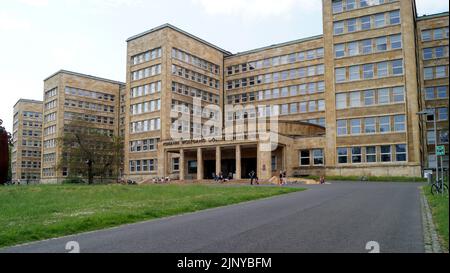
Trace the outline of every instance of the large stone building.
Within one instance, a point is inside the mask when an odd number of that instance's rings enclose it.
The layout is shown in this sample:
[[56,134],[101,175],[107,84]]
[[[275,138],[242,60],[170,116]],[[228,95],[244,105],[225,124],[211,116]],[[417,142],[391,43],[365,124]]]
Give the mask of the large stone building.
[[[422,121],[417,113],[427,107],[437,107],[439,123],[439,142],[448,145],[448,12],[431,16],[417,17],[414,1],[323,0],[324,34],[236,54],[231,53],[170,25],[161,26],[128,39],[125,147],[125,175],[137,179],[147,179],[155,176],[191,179],[211,178],[214,173],[232,173],[237,178],[246,177],[251,170],[256,170],[260,178],[268,178],[285,169],[289,175],[323,174],[332,175],[348,175],[421,176],[423,167],[433,166],[432,137],[428,131],[433,123]],[[268,116],[278,116],[276,145],[268,152],[259,131],[252,135],[251,121]],[[203,111],[206,105],[217,105]],[[448,155],[444,158],[448,166]]]
[[[45,80],[42,147],[42,177],[44,182],[59,182],[69,173],[55,168],[61,155],[54,141],[69,129],[63,125],[73,118],[82,117],[92,121],[92,127],[125,137],[123,177],[142,181],[167,176],[183,180],[207,179],[218,173],[231,174],[236,178],[246,178],[252,170],[264,180],[285,170],[290,175],[421,176],[424,169],[436,167],[434,143],[445,145],[447,153],[443,160],[448,167],[448,57],[448,12],[418,17],[414,0],[323,0],[323,34],[234,54],[173,26],[166,24],[127,39],[126,84],[62,70]],[[416,114],[427,108],[436,108],[438,135],[434,135],[432,118]]]
[[41,181],[44,183],[60,183],[68,176],[70,171],[59,165],[62,155],[62,146],[58,144],[58,140],[67,132],[78,129],[67,125],[73,120],[81,119],[90,123],[91,125],[89,129],[93,129],[97,131],[111,136],[119,134],[120,92],[124,89],[124,84],[120,82],[82,74],[63,70],[61,70],[44,80],[44,97],[42,135],[42,166]]
[[42,109],[43,105],[42,101],[29,100],[25,99],[21,99],[14,105],[13,132],[12,138],[13,146],[11,155],[12,181],[24,184],[36,183],[40,181],[41,168],[41,148],[42,126]]

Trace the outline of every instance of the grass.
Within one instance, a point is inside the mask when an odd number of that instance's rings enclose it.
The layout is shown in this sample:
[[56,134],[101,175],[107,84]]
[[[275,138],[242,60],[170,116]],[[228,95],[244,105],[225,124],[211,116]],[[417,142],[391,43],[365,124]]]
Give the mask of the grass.
[[[367,180],[365,181],[374,182],[427,182],[426,178],[418,177],[386,176],[366,176]],[[362,181],[362,176],[326,176],[326,180],[331,181]],[[321,177],[317,176],[309,176],[305,178],[318,180]]]
[[304,189],[298,189],[275,187],[251,187],[237,186],[233,187],[221,186],[193,185],[158,185],[136,186],[104,185],[89,186],[85,185],[36,185],[38,186],[8,187],[0,187],[0,247],[9,246],[27,242],[57,237],[130,223],[153,219],[216,207],[298,191]]
[[441,240],[442,244],[448,252],[449,246],[449,194],[444,195],[438,194],[440,195],[431,195],[431,188],[432,187],[428,186],[423,188],[425,195],[426,196],[432,211],[433,219],[438,233]]

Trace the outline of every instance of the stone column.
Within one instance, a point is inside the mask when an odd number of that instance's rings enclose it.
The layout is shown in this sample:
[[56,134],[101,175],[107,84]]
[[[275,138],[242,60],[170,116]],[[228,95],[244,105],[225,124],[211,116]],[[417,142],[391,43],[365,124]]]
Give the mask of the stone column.
[[165,177],[165,174],[166,156],[167,158],[166,153],[163,148],[160,147],[160,149],[158,149],[158,157],[157,176],[160,177]]
[[202,180],[203,178],[203,161],[202,152],[202,148],[198,148],[197,151],[197,180]]
[[267,146],[260,142],[261,143],[258,143],[257,157],[258,167],[258,175],[259,179],[266,180],[270,179],[271,177],[272,172],[271,167],[271,151],[267,150]]
[[222,147],[218,146],[216,148],[216,168],[215,172],[218,176],[221,171],[221,148]]
[[236,145],[236,179],[241,179],[242,175],[241,174],[241,147],[240,145]]
[[185,161],[184,150],[182,149],[180,149],[179,167],[179,173],[180,181],[186,180],[185,179]]

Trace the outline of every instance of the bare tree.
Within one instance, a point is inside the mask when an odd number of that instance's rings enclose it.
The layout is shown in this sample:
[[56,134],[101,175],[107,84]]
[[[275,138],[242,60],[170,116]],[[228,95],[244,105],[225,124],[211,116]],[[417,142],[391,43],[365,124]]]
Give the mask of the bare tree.
[[123,157],[123,146],[121,138],[116,136],[111,136],[103,131],[89,127],[89,123],[81,120],[75,120],[70,123],[65,125],[66,129],[63,137],[58,140],[58,144],[62,149],[62,159],[57,167],[60,170],[67,168],[70,177],[87,179],[89,184],[94,184],[94,177],[99,177],[102,182],[104,178],[117,178],[120,172],[121,161]]

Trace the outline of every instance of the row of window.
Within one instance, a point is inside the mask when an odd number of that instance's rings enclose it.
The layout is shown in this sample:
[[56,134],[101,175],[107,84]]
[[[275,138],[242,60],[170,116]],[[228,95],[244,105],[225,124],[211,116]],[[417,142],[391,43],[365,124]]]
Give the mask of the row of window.
[[346,43],[335,44],[334,48],[335,52],[335,57],[338,58],[347,57],[351,56],[364,55],[392,50],[401,49],[402,47],[402,37],[400,33],[395,35],[378,37],[379,38],[368,39]]
[[183,51],[176,48],[172,48],[172,58],[185,62],[204,70],[217,75],[220,73],[220,69],[219,65],[214,64],[210,62]]
[[41,155],[41,151],[36,151],[26,150],[22,150],[22,157],[39,157],[40,159]]
[[332,8],[333,14],[341,13],[347,11],[373,6],[399,1],[397,0],[333,0],[332,3]]
[[51,134],[56,134],[56,125],[51,126],[47,127],[44,130],[44,136],[53,135]]
[[41,131],[27,130],[23,130],[22,133],[23,136],[37,137],[41,136]]
[[371,106],[378,105],[384,105],[389,104],[402,103],[405,101],[405,97],[404,86],[399,87],[385,88],[360,91],[341,93],[336,94],[336,109],[345,109],[350,108]]
[[134,134],[135,133],[140,133],[145,132],[156,131],[161,129],[161,123],[160,118],[155,118],[157,119],[151,119],[142,121],[132,122],[130,124],[130,133]]
[[207,137],[216,136],[220,132],[219,127],[216,127],[212,125],[211,126],[192,122],[184,120],[177,120],[173,119],[171,125],[171,133],[175,133],[175,132],[180,134],[185,133],[189,133],[193,134],[185,138],[196,138],[200,136]]
[[312,165],[317,166],[324,165],[324,154],[323,149],[313,149],[311,150],[303,150],[299,151],[299,165],[302,166],[310,166]]
[[422,30],[421,34],[423,42],[436,40],[447,39],[449,38],[449,28],[447,27],[443,28],[439,28],[424,30]]
[[40,176],[40,173],[22,173],[21,175],[21,179],[24,180],[39,180]]
[[[437,142],[438,140],[438,145],[444,144],[448,144],[449,142],[449,133],[448,129],[446,130],[439,130],[438,133],[438,137]],[[434,130],[431,130],[427,131],[427,144],[430,145],[434,145],[436,141],[435,134]]]
[[216,119],[220,118],[220,111],[212,109],[209,109],[209,107],[197,107],[199,106],[194,107],[194,105],[186,102],[176,100],[172,100],[171,107],[172,111],[175,111],[179,113],[188,113],[195,116],[211,119]]
[[143,160],[130,160],[129,163],[129,171],[132,173],[149,172],[153,172],[157,171],[157,159],[145,159]]
[[256,101],[262,101],[264,100],[282,98],[292,96],[305,95],[309,94],[310,95],[318,93],[323,93],[325,90],[325,84],[323,80],[318,82],[313,82],[305,84],[291,86],[279,88],[270,89],[262,91],[258,91],[246,93],[231,95],[227,96],[227,104],[234,104],[251,102]]
[[56,139],[50,139],[43,142],[44,149],[45,148],[55,148],[56,146]]
[[42,116],[42,114],[37,112],[23,111],[23,117],[28,118],[41,118]]
[[140,64],[146,62],[157,59],[157,58],[161,58],[162,54],[162,49],[159,47],[139,54],[131,57],[132,63],[134,65]]
[[[297,103],[283,104],[280,105],[280,110],[279,114],[281,115],[285,115],[301,113],[310,113],[320,111],[325,111],[325,101],[323,100],[316,100],[314,101],[306,101]],[[276,114],[278,112],[276,112],[272,114]]]
[[22,160],[21,165],[22,168],[37,169],[41,167],[41,162],[39,161],[23,161]]
[[[437,121],[447,121],[448,119],[448,108],[446,107],[439,107],[437,108],[436,109]],[[431,116],[427,116],[427,122],[434,122],[433,115],[429,115]]]
[[41,141],[29,140],[23,139],[22,142],[22,146],[33,147],[41,147]]
[[140,86],[138,86],[131,88],[131,92],[130,94],[131,98],[134,98],[144,96],[161,92],[161,81],[156,81],[158,82],[155,82],[147,84]]
[[339,21],[334,22],[334,35],[338,35],[346,33],[350,33],[354,32],[386,27],[386,26],[400,24],[400,11],[398,10],[393,11],[371,15]]
[[261,75],[229,81],[227,81],[227,90],[238,88],[263,84],[275,83],[281,81],[291,80],[298,79],[315,76],[324,75],[324,64],[311,66],[295,69],[288,70]]
[[406,119],[405,115],[396,115],[394,116],[371,117],[363,118],[359,118],[347,120],[343,119],[337,121],[337,135],[340,136],[354,135],[369,134],[381,133],[400,132],[404,132],[406,129]]
[[130,111],[131,115],[137,115],[139,114],[152,112],[159,111],[161,108],[161,100],[159,99],[155,100],[153,100],[136,104],[130,105]]
[[89,122],[93,122],[107,124],[114,124],[114,122],[115,118],[113,117],[100,116],[88,114],[84,114],[71,112],[64,112],[64,119],[67,120],[83,120]]
[[441,99],[445,99],[449,97],[448,88],[448,86],[436,86],[432,87],[426,87],[425,90],[425,98],[426,100]]
[[86,97],[94,99],[109,101],[114,101],[115,99],[115,95],[112,95],[104,93],[93,91],[84,90],[79,88],[67,87],[65,89],[65,94],[69,95],[76,96]]
[[47,123],[54,121],[56,121],[57,114],[55,113],[57,112],[52,112],[54,113],[46,114],[44,117],[44,122]]
[[212,88],[219,89],[220,81],[216,79],[190,70],[179,66],[173,65],[172,66],[172,74],[180,77],[184,77],[186,79],[208,86]]
[[114,131],[109,129],[97,128],[91,128],[83,126],[84,127],[78,127],[67,125],[65,125],[64,128],[64,132],[67,133],[78,133],[82,132],[84,134],[97,134],[101,135],[108,136],[112,137],[114,135]]
[[243,73],[249,71],[251,71],[264,68],[268,68],[276,66],[288,64],[292,64],[297,62],[306,61],[323,58],[324,54],[324,48],[318,48],[311,50],[293,53],[286,55],[278,56],[261,60],[254,61],[242,64],[227,67],[227,74],[230,75],[237,74],[241,72]]
[[42,127],[42,124],[39,122],[27,121],[23,121],[23,126],[28,127]]
[[437,47],[424,48],[423,51],[423,59],[426,60],[435,59],[444,58],[449,56],[449,46],[439,46]]
[[49,154],[44,154],[43,157],[43,162],[55,162],[56,157],[56,153],[47,153]]
[[115,107],[110,105],[99,104],[85,101],[79,101],[75,100],[65,99],[65,101],[64,105],[67,106],[71,107],[75,107],[92,110],[97,111],[109,112],[113,113]]
[[45,92],[44,95],[45,100],[46,100],[53,97],[57,95],[57,92],[58,88],[56,87],[52,89]]
[[194,97],[202,99],[201,100],[216,104],[219,104],[219,95],[214,94],[210,92],[205,91],[179,83],[175,82],[172,82],[172,92],[178,92],[176,93],[196,98]]
[[358,65],[347,67],[335,68],[335,79],[336,83],[340,83],[348,81],[367,80],[367,79],[382,78],[392,76],[396,76],[403,75],[403,59],[388,61],[383,62]]
[[55,100],[57,99],[53,100],[47,103],[45,103],[44,108],[45,110],[49,110],[57,107],[57,100]]
[[427,80],[437,79],[444,78],[448,77],[448,64],[447,66],[443,65],[445,66],[441,66],[425,67],[424,70],[424,79]]
[[131,80],[134,81],[139,80],[150,77],[155,76],[161,74],[161,64],[158,64],[156,65],[142,69],[135,71],[131,72]]
[[55,169],[53,168],[43,168],[43,176],[46,177],[51,177],[55,176]]
[[395,145],[386,145],[376,146],[341,148],[337,148],[337,154],[338,164],[346,164],[353,163],[351,164],[364,163],[391,162],[407,162],[407,148],[406,144],[397,144]]
[[157,149],[157,145],[160,139],[158,138],[154,138],[156,139],[148,139],[142,140],[130,141],[130,152],[139,152],[156,151]]

